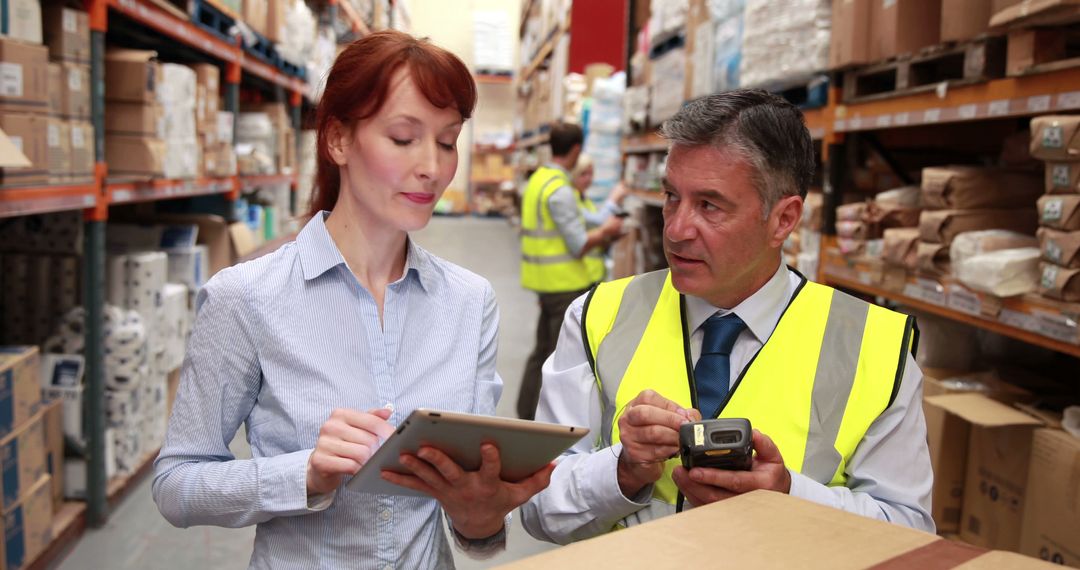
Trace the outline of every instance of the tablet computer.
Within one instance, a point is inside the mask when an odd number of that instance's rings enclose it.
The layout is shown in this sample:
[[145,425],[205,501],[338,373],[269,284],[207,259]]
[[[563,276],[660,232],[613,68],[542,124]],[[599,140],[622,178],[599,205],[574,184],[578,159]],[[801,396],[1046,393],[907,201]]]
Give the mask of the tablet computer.
[[378,448],[372,457],[346,485],[351,491],[414,496],[427,496],[422,493],[392,484],[381,477],[382,470],[410,473],[399,461],[400,453],[416,453],[422,445],[440,449],[467,471],[478,470],[482,462],[480,447],[482,443],[491,442],[499,448],[501,461],[501,478],[508,481],[520,481],[541,469],[590,432],[588,428],[524,420],[427,409],[414,410],[399,426],[393,435]]

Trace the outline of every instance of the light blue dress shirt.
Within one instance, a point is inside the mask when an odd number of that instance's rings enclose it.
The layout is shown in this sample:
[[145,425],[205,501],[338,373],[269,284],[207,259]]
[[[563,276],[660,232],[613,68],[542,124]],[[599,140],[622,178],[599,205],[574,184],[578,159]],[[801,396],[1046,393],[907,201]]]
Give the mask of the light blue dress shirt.
[[[221,271],[198,293],[196,320],[164,446],[155,464],[154,498],[163,515],[176,526],[209,525],[236,527],[258,524],[250,568],[444,568],[454,566],[439,504],[433,499],[368,494],[341,487],[331,501],[308,502],[305,470],[321,427],[336,407],[365,411],[392,405],[391,424],[397,425],[418,406],[493,415],[503,386],[495,368],[498,315],[493,289],[487,280],[427,252],[409,240],[405,274],[386,288],[382,325],[374,298],[354,277],[326,229],[325,214],[314,216],[293,242],[264,257]],[[245,424],[253,458],[237,460],[228,448],[241,422]]]

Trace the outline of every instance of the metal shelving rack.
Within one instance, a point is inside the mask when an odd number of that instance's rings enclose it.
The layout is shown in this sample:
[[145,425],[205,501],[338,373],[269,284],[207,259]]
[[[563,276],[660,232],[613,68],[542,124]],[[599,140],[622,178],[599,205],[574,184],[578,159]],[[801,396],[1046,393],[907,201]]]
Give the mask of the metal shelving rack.
[[312,98],[307,84],[245,54],[240,45],[227,42],[145,0],[84,0],[84,9],[88,12],[91,32],[91,106],[95,137],[95,170],[93,179],[85,183],[31,187],[0,188],[0,218],[67,211],[82,211],[85,225],[83,256],[83,298],[86,309],[86,355],[84,418],[87,436],[86,454],[88,464],[86,505],[68,504],[58,513],[54,543],[30,567],[45,567],[87,526],[100,527],[107,521],[111,503],[126,493],[131,483],[147,472],[154,455],[149,455],[141,470],[124,479],[106,480],[104,459],[105,429],[103,308],[104,304],[105,227],[110,205],[165,200],[204,195],[221,195],[228,201],[236,201],[243,191],[267,184],[291,184],[295,201],[296,178],[292,175],[258,176],[239,176],[185,180],[117,180],[109,178],[104,136],[105,90],[104,56],[110,15],[119,15],[225,66],[223,81],[224,111],[239,111],[240,84],[246,75],[268,82],[278,94],[287,93],[295,127],[300,127],[301,106]]

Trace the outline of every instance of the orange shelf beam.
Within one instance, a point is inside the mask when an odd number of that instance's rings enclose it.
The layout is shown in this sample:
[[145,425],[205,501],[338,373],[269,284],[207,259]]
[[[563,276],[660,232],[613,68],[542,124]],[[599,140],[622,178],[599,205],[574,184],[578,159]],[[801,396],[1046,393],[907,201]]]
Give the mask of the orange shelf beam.
[[0,218],[65,211],[93,209],[98,203],[97,187],[91,182],[85,184],[73,185],[50,185],[35,187],[21,187],[0,189]]
[[362,19],[348,0],[336,2],[339,7],[340,11],[344,14],[351,24],[353,31],[363,36],[370,34],[371,30],[367,24]]
[[158,179],[148,181],[130,182],[115,182],[106,184],[106,194],[110,204],[122,204],[172,199],[215,194],[226,194],[232,192],[236,186],[233,178],[206,178],[182,180]]
[[478,84],[492,84],[494,85],[513,84],[513,77],[508,75],[479,74],[475,76],[475,79]]

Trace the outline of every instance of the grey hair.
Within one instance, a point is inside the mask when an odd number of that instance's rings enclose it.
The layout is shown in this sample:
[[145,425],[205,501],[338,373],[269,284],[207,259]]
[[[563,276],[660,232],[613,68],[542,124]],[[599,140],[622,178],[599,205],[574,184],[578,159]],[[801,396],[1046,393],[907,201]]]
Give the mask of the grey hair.
[[767,217],[777,202],[784,197],[797,195],[805,198],[813,177],[816,162],[812,140],[800,110],[783,98],[762,90],[739,89],[697,98],[688,102],[671,118],[664,122],[660,129],[660,135],[675,145],[698,146],[709,145],[717,148],[736,152],[749,162],[754,172],[753,179],[763,207],[763,216]]

